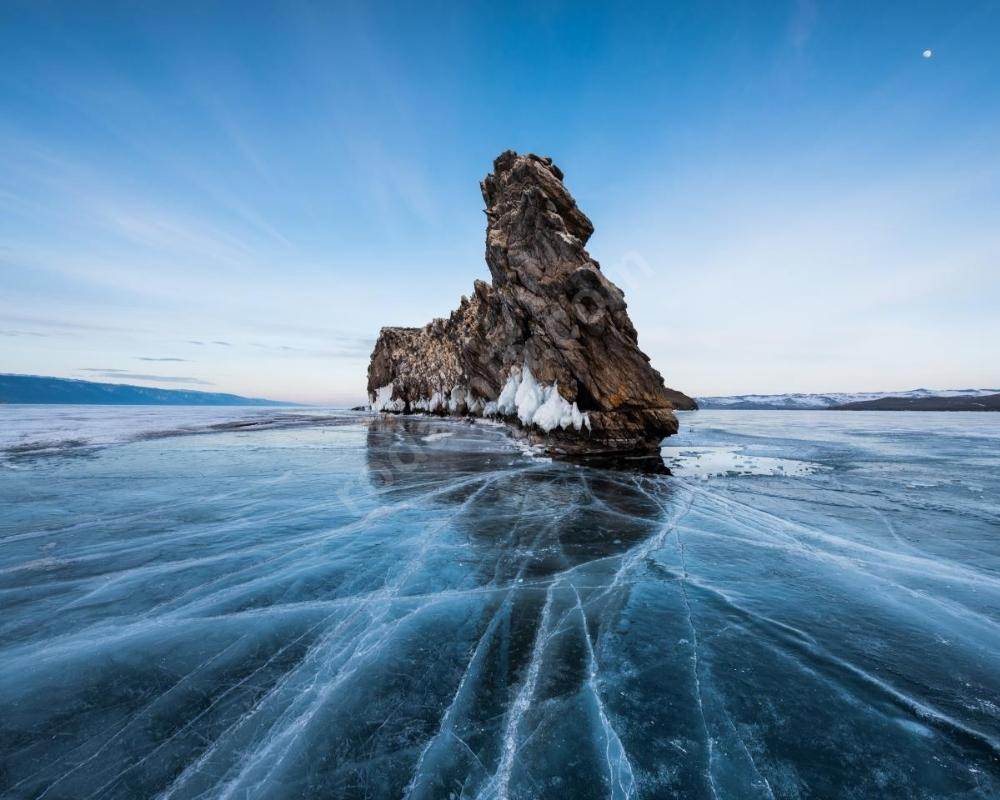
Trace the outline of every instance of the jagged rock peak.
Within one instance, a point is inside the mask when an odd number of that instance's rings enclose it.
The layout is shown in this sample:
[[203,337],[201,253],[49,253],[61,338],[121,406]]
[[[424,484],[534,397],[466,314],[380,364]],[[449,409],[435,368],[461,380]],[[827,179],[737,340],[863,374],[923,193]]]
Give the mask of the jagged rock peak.
[[695,408],[693,399],[668,388],[637,344],[637,334],[628,316],[623,293],[605,277],[584,247],[595,228],[565,187],[561,170],[547,157],[505,151],[494,161],[494,171],[481,182],[487,217],[486,257],[493,283],[475,281],[474,290],[447,319],[437,319],[422,328],[383,327],[374,349],[368,372],[368,391],[374,410],[499,417],[510,422],[552,452],[570,454],[654,451],[663,437],[677,432],[677,421],[672,409]]

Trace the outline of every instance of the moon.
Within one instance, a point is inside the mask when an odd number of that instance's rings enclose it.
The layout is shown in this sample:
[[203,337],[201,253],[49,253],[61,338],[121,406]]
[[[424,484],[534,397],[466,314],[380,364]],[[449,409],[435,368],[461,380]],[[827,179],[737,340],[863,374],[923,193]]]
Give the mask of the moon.
[[923,50],[922,55],[924,59],[930,59],[933,55],[933,51],[930,49],[927,49]]

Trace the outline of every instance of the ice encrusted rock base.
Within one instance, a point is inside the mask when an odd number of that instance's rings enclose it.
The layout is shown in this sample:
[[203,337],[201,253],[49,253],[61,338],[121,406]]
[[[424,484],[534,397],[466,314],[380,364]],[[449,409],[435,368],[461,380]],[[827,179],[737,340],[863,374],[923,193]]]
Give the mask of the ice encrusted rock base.
[[529,367],[521,369],[513,369],[497,401],[497,413],[502,416],[516,416],[524,426],[536,426],[547,433],[558,427],[564,430],[571,428],[579,432],[585,426],[590,429],[589,416],[579,410],[576,402],[571,403],[562,397],[556,383],[545,387],[536,381]]
[[591,429],[589,414],[580,411],[576,402],[569,403],[559,392],[558,384],[544,385],[537,381],[528,367],[513,369],[497,399],[488,401],[477,397],[466,387],[457,386],[447,393],[436,391],[430,397],[408,401],[393,398],[394,386],[390,383],[376,390],[371,406],[373,411],[395,413],[418,412],[515,420],[527,428],[536,428],[546,434],[557,429],[579,431]]
[[662,439],[678,431],[673,409],[695,408],[694,400],[665,386],[661,376],[638,347],[637,334],[629,318],[622,292],[605,277],[584,247],[594,228],[563,185],[563,173],[547,158],[507,151],[496,159],[493,172],[481,184],[487,216],[486,258],[493,282],[476,281],[473,293],[446,319],[437,319],[422,328],[385,327],[381,331],[368,368],[368,393],[374,410],[393,413],[426,413],[499,418],[523,430],[531,441],[556,454],[655,453]]
[[399,413],[406,410],[406,403],[401,399],[393,399],[394,384],[390,383],[385,386],[379,388],[371,399],[371,406],[374,411],[383,412],[394,412]]

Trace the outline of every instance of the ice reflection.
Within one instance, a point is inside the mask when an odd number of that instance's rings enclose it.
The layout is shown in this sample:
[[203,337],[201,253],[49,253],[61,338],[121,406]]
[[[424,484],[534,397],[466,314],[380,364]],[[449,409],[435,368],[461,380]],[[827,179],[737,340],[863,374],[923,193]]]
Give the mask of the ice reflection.
[[670,491],[662,480],[638,474],[610,472],[557,462],[526,462],[505,448],[485,458],[479,436],[455,432],[446,440],[437,440],[424,420],[390,419],[373,424],[368,431],[368,463],[374,482],[402,503],[436,492],[434,502],[452,507],[451,533],[461,545],[453,551],[466,581],[473,581],[482,602],[474,609],[477,622],[469,656],[436,731],[423,747],[405,794],[409,797],[485,797],[536,796],[566,794],[627,797],[635,794],[635,780],[629,759],[607,712],[598,679],[602,619],[626,600],[630,568],[645,558],[670,530],[666,522]]

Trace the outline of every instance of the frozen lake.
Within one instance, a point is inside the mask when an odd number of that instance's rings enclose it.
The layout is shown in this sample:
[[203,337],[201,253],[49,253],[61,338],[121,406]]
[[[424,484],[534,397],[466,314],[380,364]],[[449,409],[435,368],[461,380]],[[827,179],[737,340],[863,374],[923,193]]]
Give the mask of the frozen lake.
[[590,469],[531,457],[495,426],[316,410],[0,406],[0,797],[9,798],[993,798],[1000,796],[1000,414],[704,411],[681,414],[682,434],[664,442],[672,477]]

